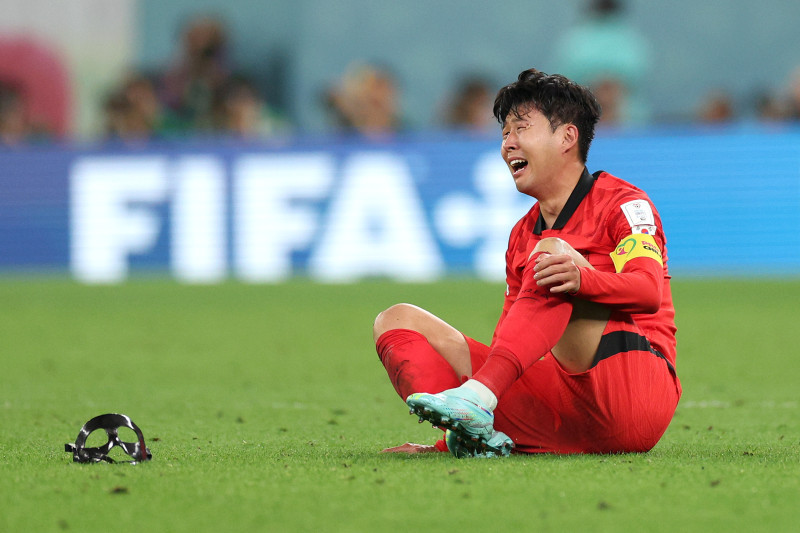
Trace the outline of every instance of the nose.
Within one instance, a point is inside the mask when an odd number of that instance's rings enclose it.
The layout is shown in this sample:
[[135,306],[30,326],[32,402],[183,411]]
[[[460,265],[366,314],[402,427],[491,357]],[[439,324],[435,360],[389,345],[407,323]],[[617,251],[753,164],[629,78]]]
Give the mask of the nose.
[[504,138],[501,146],[502,150],[507,151],[517,147],[517,143],[518,139],[515,133],[511,130]]

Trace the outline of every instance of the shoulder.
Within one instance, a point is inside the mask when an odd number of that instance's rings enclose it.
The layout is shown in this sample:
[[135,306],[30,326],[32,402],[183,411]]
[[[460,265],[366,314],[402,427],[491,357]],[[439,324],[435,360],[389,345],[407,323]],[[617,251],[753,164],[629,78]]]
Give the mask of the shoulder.
[[660,225],[658,213],[652,201],[644,190],[624,180],[605,171],[601,171],[597,176],[596,184],[599,202],[604,204],[603,208],[606,213],[619,217],[624,220],[634,233],[645,233],[654,231],[656,226]]
[[615,193],[620,196],[625,195],[640,195],[643,197],[647,197],[646,192],[633,184],[610,173],[605,171],[599,171],[595,173],[597,178],[594,186],[599,190],[604,191],[610,191]]
[[606,203],[609,210],[619,207],[626,203],[638,200],[647,202],[653,209],[654,206],[652,201],[644,190],[616,176],[604,171],[596,173],[597,177],[594,188],[597,203]]

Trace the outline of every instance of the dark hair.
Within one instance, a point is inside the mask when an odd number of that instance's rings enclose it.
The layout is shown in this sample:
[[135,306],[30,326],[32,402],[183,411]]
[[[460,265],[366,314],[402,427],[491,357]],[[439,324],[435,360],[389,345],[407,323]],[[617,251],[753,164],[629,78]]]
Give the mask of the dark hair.
[[600,117],[601,109],[593,94],[587,88],[576,83],[561,75],[556,74],[550,75],[535,69],[529,69],[520,73],[516,81],[500,89],[496,97],[492,113],[502,126],[511,112],[518,118],[531,107],[544,115],[549,121],[553,130],[564,124],[573,123],[579,131],[578,145],[580,158],[585,163],[594,134],[594,128]]

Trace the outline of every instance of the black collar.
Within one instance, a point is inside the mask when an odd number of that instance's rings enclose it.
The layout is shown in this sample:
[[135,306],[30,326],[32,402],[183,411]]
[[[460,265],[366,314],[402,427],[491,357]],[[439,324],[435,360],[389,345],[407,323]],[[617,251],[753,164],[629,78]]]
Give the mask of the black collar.
[[[558,216],[552,228],[549,229],[563,229],[563,228],[577,209],[581,202],[591,190],[597,178],[602,171],[595,172],[594,175],[589,173],[585,166],[583,172],[567,201]],[[546,229],[545,222],[540,210],[539,216],[533,230],[533,233],[539,235]]]

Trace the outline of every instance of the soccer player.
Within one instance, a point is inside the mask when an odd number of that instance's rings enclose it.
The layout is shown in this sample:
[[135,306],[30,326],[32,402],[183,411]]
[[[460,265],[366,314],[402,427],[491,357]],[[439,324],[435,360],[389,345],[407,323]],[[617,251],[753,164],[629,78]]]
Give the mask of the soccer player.
[[507,287],[502,311],[490,345],[481,344],[427,311],[402,302],[378,314],[373,328],[377,351],[397,392],[420,418],[447,430],[444,439],[431,446],[408,444],[384,451],[416,452],[449,449],[456,457],[504,455],[515,452],[588,453],[646,452],[658,442],[673,417],[682,390],[675,371],[676,347],[674,315],[667,264],[666,241],[658,212],[644,191],[606,172],[589,173],[584,165],[601,110],[590,91],[566,78],[530,69],[499,91],[492,111],[502,126],[501,152],[518,190],[538,200],[512,230],[506,255]]

